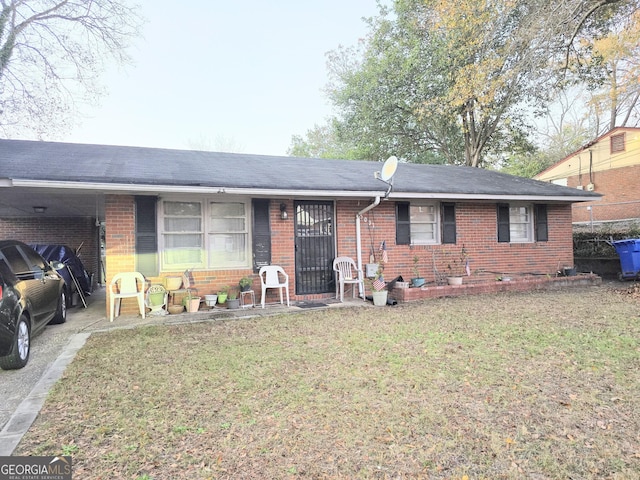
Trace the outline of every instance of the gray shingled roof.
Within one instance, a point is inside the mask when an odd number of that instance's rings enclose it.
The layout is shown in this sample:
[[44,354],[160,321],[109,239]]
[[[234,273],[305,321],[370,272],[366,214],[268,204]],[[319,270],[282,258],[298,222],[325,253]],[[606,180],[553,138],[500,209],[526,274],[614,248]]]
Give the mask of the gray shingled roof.
[[[0,140],[0,179],[75,182],[82,184],[128,184],[133,192],[139,186],[195,186],[219,188],[259,189],[279,189],[283,191],[310,191],[345,192],[383,192],[387,187],[374,177],[374,172],[380,169],[382,163],[374,162],[304,158],[131,147],[11,140]],[[463,196],[529,196],[554,197],[559,200],[574,201],[594,200],[600,198],[597,194],[477,168],[452,166],[407,164],[401,163],[394,178],[393,196],[408,194]]]

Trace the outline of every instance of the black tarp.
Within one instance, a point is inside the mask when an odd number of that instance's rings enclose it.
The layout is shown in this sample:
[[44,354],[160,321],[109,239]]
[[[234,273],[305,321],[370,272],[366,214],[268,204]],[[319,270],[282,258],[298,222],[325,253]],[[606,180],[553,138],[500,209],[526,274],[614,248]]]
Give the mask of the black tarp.
[[[91,294],[92,289],[90,276],[85,269],[83,264],[79,257],[76,255],[75,250],[65,245],[60,245],[32,244],[31,247],[49,262],[56,260],[62,262],[67,265],[77,280],[85,295]],[[70,291],[74,292],[74,283],[68,269],[61,269],[57,271],[64,279],[66,284],[70,287]]]

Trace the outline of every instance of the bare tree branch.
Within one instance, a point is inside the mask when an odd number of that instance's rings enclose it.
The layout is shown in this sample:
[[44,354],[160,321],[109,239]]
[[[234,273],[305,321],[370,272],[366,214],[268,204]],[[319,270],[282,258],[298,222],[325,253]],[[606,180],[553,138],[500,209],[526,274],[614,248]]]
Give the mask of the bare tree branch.
[[74,104],[80,98],[87,100],[101,95],[103,89],[100,85],[99,76],[109,62],[128,63],[130,59],[127,49],[131,41],[138,36],[143,21],[135,6],[129,5],[127,0],[92,0],[88,1],[72,0],[0,0],[0,127],[5,134],[54,131],[66,122],[75,109]]

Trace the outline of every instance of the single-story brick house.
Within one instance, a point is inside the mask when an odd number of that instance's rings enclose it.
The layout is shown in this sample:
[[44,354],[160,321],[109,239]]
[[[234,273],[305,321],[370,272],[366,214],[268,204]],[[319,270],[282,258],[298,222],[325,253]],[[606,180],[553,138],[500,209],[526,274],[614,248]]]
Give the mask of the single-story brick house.
[[337,256],[350,256],[362,265],[380,259],[380,246],[384,241],[388,258],[384,272],[386,280],[401,276],[408,281],[416,266],[429,285],[435,278],[435,271],[444,271],[464,251],[474,278],[494,278],[498,275],[553,275],[560,266],[573,264],[571,213],[573,203],[597,200],[596,193],[475,168],[433,165],[399,164],[391,190],[373,175],[383,165],[378,162],[352,161],[13,140],[0,140],[0,235],[27,241],[73,243],[64,241],[71,229],[76,243],[83,242],[84,260],[92,266],[100,257],[99,224],[104,228],[105,282],[121,271],[139,271],[153,281],[191,268],[199,293],[214,293],[222,285],[236,285],[241,276],[252,276],[256,293],[260,290],[256,272],[262,264],[279,264],[289,273],[292,302],[334,297],[336,287],[331,261]]

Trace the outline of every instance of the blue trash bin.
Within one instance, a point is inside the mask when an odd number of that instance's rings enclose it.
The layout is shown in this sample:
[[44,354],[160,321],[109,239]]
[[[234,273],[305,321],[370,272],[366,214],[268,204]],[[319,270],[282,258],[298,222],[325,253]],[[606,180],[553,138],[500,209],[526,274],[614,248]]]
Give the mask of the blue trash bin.
[[621,270],[619,277],[621,279],[634,279],[640,277],[640,239],[624,239],[626,240],[614,241],[613,245],[620,258]]

